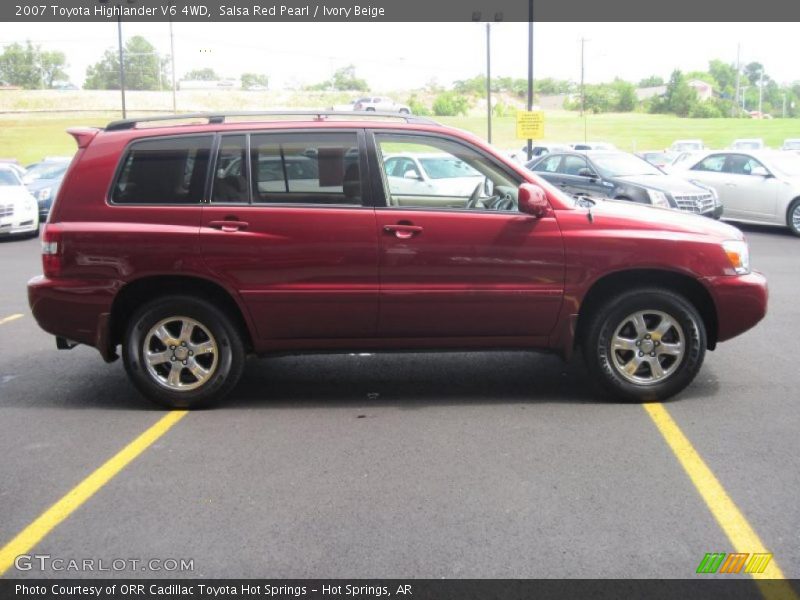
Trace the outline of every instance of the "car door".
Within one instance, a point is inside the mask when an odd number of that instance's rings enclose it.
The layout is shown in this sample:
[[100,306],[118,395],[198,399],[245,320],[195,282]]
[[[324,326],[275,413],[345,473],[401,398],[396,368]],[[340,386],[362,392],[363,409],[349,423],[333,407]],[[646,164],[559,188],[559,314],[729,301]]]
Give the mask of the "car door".
[[371,337],[375,334],[378,295],[377,244],[374,209],[368,205],[360,176],[364,171],[363,132],[354,130],[326,131],[302,133],[259,133],[221,135],[213,169],[210,197],[202,212],[201,243],[204,259],[212,275],[240,296],[253,319],[260,340],[298,340]]
[[535,162],[531,168],[535,173],[550,183],[556,186],[561,186],[563,179],[559,169],[563,156],[560,154],[552,154]]
[[[380,243],[380,302],[378,332],[384,338],[435,339],[446,345],[470,338],[497,337],[512,339],[548,336],[554,326],[562,300],[564,279],[564,249],[558,224],[552,215],[538,219],[519,212],[514,202],[520,178],[481,151],[456,139],[438,135],[411,134],[400,132],[374,133],[372,141],[380,176],[376,181],[376,222]],[[383,170],[381,156],[393,148],[411,152],[440,153],[462,161],[490,180],[491,195],[485,195],[475,207],[438,205],[434,197],[420,197],[415,205],[408,201],[399,205]]]
[[715,190],[723,206],[723,216],[733,218],[738,217],[731,191],[733,187],[725,184],[730,183],[729,175],[724,170],[727,157],[727,153],[716,153],[705,157],[685,172],[684,178],[700,183]]
[[777,198],[779,182],[757,158],[744,154],[727,154],[724,170],[726,177],[724,182],[726,203],[724,210],[725,216],[737,216],[743,219],[762,221],[773,221],[777,212]]
[[577,155],[569,154],[564,156],[560,164],[559,169],[561,176],[559,187],[571,195],[583,195],[597,197],[604,197],[607,195],[606,190],[602,185],[596,171],[586,157],[582,155]]

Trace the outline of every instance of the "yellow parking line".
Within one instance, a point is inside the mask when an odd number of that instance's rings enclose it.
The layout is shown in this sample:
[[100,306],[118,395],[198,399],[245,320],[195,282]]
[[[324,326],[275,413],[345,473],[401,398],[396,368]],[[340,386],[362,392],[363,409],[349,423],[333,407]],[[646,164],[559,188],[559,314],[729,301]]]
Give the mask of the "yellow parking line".
[[1,319],[0,320],[0,325],[2,325],[13,321],[23,317],[24,315],[21,313],[16,313],[18,314],[13,314],[8,316]]
[[187,411],[171,411],[87,477],[36,519],[0,550],[0,577],[14,564],[15,558],[21,554],[26,554],[47,535],[91,497],[125,467],[168,431],[174,425],[187,414]]
[[[764,553],[769,552],[743,514],[735,504],[721,484],[663,405],[658,403],[644,404],[645,409],[684,469],[716,520],[734,547],[736,552],[747,553]],[[786,586],[761,586],[764,597],[797,599],[787,582]],[[773,557],[764,573],[752,573],[752,577],[758,579],[785,579],[784,575]]]

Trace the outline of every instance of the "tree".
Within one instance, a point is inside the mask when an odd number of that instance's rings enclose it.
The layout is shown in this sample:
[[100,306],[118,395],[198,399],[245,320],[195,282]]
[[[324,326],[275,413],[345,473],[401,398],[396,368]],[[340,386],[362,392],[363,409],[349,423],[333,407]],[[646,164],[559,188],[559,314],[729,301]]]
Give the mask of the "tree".
[[662,77],[654,75],[648,77],[641,80],[638,84],[638,88],[656,87],[664,85],[664,81]]
[[734,95],[731,93],[735,90],[736,80],[736,68],[732,65],[725,63],[720,60],[714,59],[709,62],[709,72],[715,81],[717,88],[721,94],[730,95]]
[[353,64],[338,69],[334,74],[331,80],[334,89],[340,91],[367,91],[369,88],[365,80],[357,78],[355,74],[355,68]]
[[437,96],[433,104],[433,111],[436,116],[454,116],[466,114],[469,104],[467,98],[454,92],[444,92]]
[[203,81],[216,81],[222,78],[211,68],[204,68],[202,69],[196,69],[189,72],[184,75],[184,80]]
[[[124,47],[125,84],[127,89],[140,90],[158,90],[166,79],[165,69],[167,60],[159,55],[152,44],[141,36],[134,36],[127,41]],[[120,89],[119,66],[119,58],[117,49],[107,49],[101,60],[88,68],[84,85],[85,89]]]
[[698,102],[697,93],[688,83],[682,72],[677,69],[673,71],[668,84],[665,99],[665,106],[668,112],[672,112],[679,116],[688,116],[693,106]]
[[267,75],[252,73],[243,73],[241,76],[241,85],[244,90],[256,87],[260,87],[267,88],[268,86],[269,79]]
[[66,63],[65,55],[61,52],[53,51],[42,51],[39,46],[35,46],[28,40],[25,45],[14,43],[8,46],[0,56],[0,79],[6,81],[10,84],[32,89],[51,87],[54,81],[66,77],[64,70]]
[[636,90],[633,84],[616,78],[612,86],[615,98],[615,104],[614,109],[618,112],[630,112],[634,110],[638,102],[638,98],[636,94]]
[[[751,62],[745,66],[744,73],[750,84],[754,86],[758,84],[761,78],[761,73],[765,70],[762,64],[758,62]],[[769,78],[765,73],[763,77],[764,82],[769,81]]]

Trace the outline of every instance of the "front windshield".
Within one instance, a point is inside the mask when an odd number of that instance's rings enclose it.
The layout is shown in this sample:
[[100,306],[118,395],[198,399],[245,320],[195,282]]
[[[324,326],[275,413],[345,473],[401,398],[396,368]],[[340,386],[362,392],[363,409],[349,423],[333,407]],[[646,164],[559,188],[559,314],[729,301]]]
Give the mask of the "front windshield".
[[431,179],[439,179],[469,177],[480,177],[481,174],[461,160],[449,157],[443,157],[441,158],[420,158],[419,161],[425,171]]
[[736,143],[736,149],[745,150],[754,150],[759,149],[763,146],[759,142],[753,141],[742,141]]
[[697,151],[702,150],[702,144],[691,142],[685,142],[673,144],[673,149],[680,152],[687,151]]
[[4,169],[0,169],[0,186],[17,186],[21,185],[21,184],[17,176],[13,171]]
[[800,150],[800,140],[794,140],[792,141],[787,141],[784,145],[784,149],[789,150]]
[[771,167],[789,177],[800,177],[800,156],[789,153],[787,154],[777,154],[771,157],[769,162]]
[[646,161],[636,156],[622,153],[617,154],[604,154],[592,155],[591,157],[601,174],[607,177],[620,177],[638,175],[662,175],[664,173]]

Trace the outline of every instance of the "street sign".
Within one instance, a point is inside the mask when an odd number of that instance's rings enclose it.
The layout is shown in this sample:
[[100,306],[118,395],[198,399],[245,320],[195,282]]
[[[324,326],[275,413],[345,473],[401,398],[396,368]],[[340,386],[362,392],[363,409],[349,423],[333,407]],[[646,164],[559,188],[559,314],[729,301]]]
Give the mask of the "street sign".
[[544,111],[538,110],[533,111],[517,111],[516,124],[516,128],[517,138],[522,139],[544,139]]

